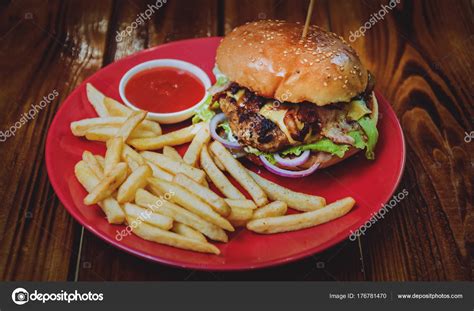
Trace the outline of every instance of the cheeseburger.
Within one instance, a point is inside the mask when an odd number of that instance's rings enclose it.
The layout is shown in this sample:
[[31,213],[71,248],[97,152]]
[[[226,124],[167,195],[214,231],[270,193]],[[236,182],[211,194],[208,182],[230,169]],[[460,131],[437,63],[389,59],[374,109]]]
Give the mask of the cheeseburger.
[[218,82],[209,90],[209,98],[198,110],[193,121],[209,121],[211,132],[214,138],[222,143],[237,157],[244,156],[256,163],[261,164],[274,173],[288,177],[301,177],[313,173],[316,169],[331,166],[364,149],[367,159],[374,159],[374,148],[378,138],[377,128],[378,106],[374,92],[374,78],[361,62],[356,52],[343,38],[315,26],[311,26],[306,37],[301,39],[303,24],[280,21],[258,21],[237,27],[222,40],[217,50],[215,73]]

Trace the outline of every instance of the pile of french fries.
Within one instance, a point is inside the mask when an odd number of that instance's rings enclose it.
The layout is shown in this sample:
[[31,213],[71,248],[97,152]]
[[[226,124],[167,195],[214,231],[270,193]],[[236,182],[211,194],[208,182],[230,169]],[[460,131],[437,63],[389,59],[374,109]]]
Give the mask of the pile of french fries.
[[[327,205],[323,197],[295,192],[271,182],[248,170],[219,142],[211,140],[208,123],[200,123],[163,135],[159,123],[146,119],[145,111],[134,111],[101,93],[92,84],[87,84],[87,96],[99,117],[72,122],[71,131],[75,136],[84,137],[89,140],[105,142],[107,149],[104,157],[84,150],[82,160],[75,165],[75,176],[88,193],[84,200],[85,205],[99,205],[110,224],[130,226],[132,232],[143,239],[180,248],[206,253],[219,254],[219,249],[207,241],[228,242],[227,233],[243,226],[256,233],[267,234],[298,230],[318,225],[342,216],[349,212],[355,204],[354,198],[347,197]],[[191,143],[183,157],[172,146]],[[250,195],[249,200],[229,179],[229,175]],[[288,207],[301,212],[287,215]],[[212,191],[211,182],[219,192]]]

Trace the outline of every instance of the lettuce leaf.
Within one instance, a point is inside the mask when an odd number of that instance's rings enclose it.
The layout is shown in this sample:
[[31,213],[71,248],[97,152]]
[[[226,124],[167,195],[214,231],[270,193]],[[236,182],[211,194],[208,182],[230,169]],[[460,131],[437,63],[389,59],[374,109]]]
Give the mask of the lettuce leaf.
[[264,155],[263,156],[272,164],[276,164],[276,161],[273,154],[263,152],[255,148],[248,146],[247,145],[244,149],[245,152],[258,156]]
[[363,136],[363,134],[361,131],[357,130],[358,131],[352,131],[348,133],[348,136],[352,137],[354,140],[354,147],[358,148],[359,149],[365,149],[367,146],[367,144]]
[[[354,147],[361,149],[366,149],[366,157],[371,160],[375,159],[374,150],[378,137],[378,132],[374,120],[368,117],[364,117],[359,120],[359,123],[363,130],[363,132],[359,130],[349,132],[348,135],[354,139]],[[304,151],[309,150],[326,152],[339,157],[342,158],[349,149],[351,145],[343,144],[337,144],[327,138],[324,138],[316,142],[309,144],[291,147],[280,153],[284,156],[291,154],[298,156]],[[364,132],[367,137],[367,139],[364,137]]]
[[216,83],[216,85],[221,86],[228,82],[228,78],[222,75],[218,77]]
[[224,129],[225,134],[227,138],[227,140],[234,142],[237,142],[237,138],[234,135],[231,129],[230,125],[228,121],[226,121],[219,124],[218,123],[218,127]]
[[364,131],[366,136],[367,136],[366,149],[366,157],[373,160],[375,157],[374,152],[375,146],[377,142],[379,134],[377,129],[375,120],[367,116],[358,120],[359,125],[361,126]]
[[215,115],[215,111],[211,110],[211,106],[212,96],[208,95],[206,99],[201,106],[197,107],[194,117],[192,118],[192,122],[193,124],[198,123],[203,121],[205,122],[210,120]]
[[226,134],[226,136],[228,136],[233,135],[231,130],[230,125],[228,122],[229,121],[223,122],[217,126],[223,128]]
[[216,63],[212,71],[217,80],[216,83],[219,86],[221,86],[228,82],[229,80],[219,69]]
[[290,148],[280,153],[284,156],[289,154],[293,154],[298,156],[304,151],[308,150],[321,151],[326,152],[339,157],[342,158],[347,150],[349,149],[349,145],[341,144],[342,145],[336,144],[327,138],[323,138],[317,142],[305,145],[295,146]]
[[[212,104],[212,96],[213,95],[209,94],[203,104],[196,109],[194,117],[192,119],[193,124],[201,122],[206,122],[210,120],[216,114],[214,110],[220,109],[220,104],[216,101]],[[221,86],[228,82],[228,78],[224,75],[218,70],[217,66],[214,66],[213,72],[217,78],[215,85]]]

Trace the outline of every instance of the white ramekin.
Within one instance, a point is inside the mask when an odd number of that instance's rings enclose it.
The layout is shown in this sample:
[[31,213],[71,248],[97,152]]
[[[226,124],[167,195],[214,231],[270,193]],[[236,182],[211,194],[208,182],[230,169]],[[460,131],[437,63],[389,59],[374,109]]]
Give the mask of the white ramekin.
[[196,66],[185,61],[173,59],[159,59],[142,63],[130,69],[122,78],[119,85],[119,92],[122,99],[125,104],[132,109],[137,110],[140,109],[135,106],[126,98],[125,91],[125,86],[132,76],[144,70],[160,67],[172,67],[189,72],[199,79],[205,88],[205,92],[203,98],[193,106],[181,111],[170,113],[162,113],[148,112],[147,118],[165,124],[177,123],[187,119],[194,115],[195,110],[207,97],[207,91],[211,86],[211,82],[207,74],[203,70]]

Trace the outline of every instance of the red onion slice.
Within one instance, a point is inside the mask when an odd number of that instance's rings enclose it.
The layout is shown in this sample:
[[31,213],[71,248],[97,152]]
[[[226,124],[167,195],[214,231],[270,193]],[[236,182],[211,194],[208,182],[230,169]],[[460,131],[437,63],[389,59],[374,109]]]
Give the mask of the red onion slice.
[[217,134],[217,126],[228,118],[226,116],[224,113],[219,113],[214,116],[211,120],[209,126],[211,134],[214,140],[218,141],[223,144],[226,148],[233,149],[240,149],[241,145],[237,142],[233,142],[226,139]]
[[310,150],[305,150],[300,156],[293,158],[285,158],[281,157],[278,153],[275,153],[274,156],[275,160],[281,165],[287,167],[293,167],[298,166],[303,164],[308,160],[310,155]]
[[271,172],[280,176],[292,178],[297,178],[304,177],[310,175],[315,172],[318,168],[320,164],[319,162],[315,162],[311,167],[305,170],[299,171],[292,171],[283,169],[272,164],[268,161],[264,155],[262,155],[258,158],[260,158],[266,168],[267,169]]

